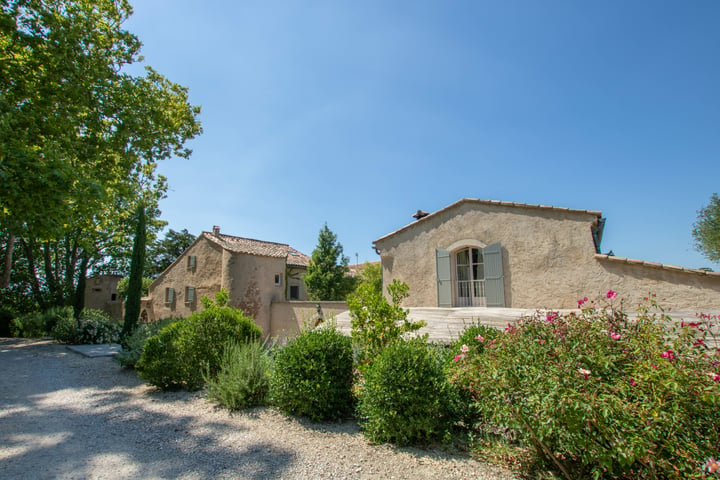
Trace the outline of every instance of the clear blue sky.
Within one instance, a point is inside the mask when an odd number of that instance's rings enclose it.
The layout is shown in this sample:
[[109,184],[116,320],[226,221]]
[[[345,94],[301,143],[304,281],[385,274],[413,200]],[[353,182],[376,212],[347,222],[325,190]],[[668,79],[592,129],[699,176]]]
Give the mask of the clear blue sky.
[[192,158],[165,160],[159,170],[169,178],[170,192],[160,206],[170,228],[198,234],[220,224],[224,233],[286,243],[310,255],[325,221],[337,235],[351,261],[377,260],[371,242],[413,221],[411,216],[418,208],[432,212],[464,197],[543,204],[602,211],[607,220],[602,249],[617,255],[691,267],[717,267],[695,251],[691,231],[697,212],[720,186],[720,0],[582,1],[569,0],[425,1],[308,1],[134,0],[135,13],[125,26],[140,37],[146,62],[173,81],[189,87],[191,102],[202,106],[203,135],[190,143]]

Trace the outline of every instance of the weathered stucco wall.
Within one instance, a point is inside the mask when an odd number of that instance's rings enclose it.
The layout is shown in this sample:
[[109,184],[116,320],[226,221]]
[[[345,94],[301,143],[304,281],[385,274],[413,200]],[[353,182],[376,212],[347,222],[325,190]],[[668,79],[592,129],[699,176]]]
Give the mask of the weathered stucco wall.
[[348,310],[346,302],[336,302],[324,301],[320,302],[304,301],[293,301],[291,302],[276,302],[272,304],[271,311],[272,320],[271,325],[270,336],[282,340],[297,335],[304,327],[315,322],[318,317],[317,307],[319,304],[325,321],[331,321],[331,319]]
[[[201,238],[192,245],[164,272],[151,284],[149,292],[154,320],[171,316],[186,317],[201,308],[200,299],[204,296],[212,296],[220,290],[223,268],[222,261],[223,255],[222,248]],[[186,303],[186,287],[195,287],[195,301],[191,303]],[[175,288],[175,300],[171,303],[165,303],[166,288]],[[187,258],[191,256],[196,256],[196,264],[194,269],[189,268]]]
[[[230,305],[247,310],[254,316],[255,321],[263,330],[266,335],[270,332],[270,306],[272,302],[284,300],[285,278],[285,259],[234,253],[230,258],[227,267],[229,274],[230,283],[227,288],[230,295]],[[275,285],[275,275],[282,275],[281,285]]]
[[117,294],[117,284],[123,276],[117,275],[98,275],[87,279],[84,295],[84,304],[85,308],[102,310],[110,315],[114,319],[118,321],[122,319],[122,303]]
[[436,249],[457,249],[471,242],[487,245],[500,242],[502,247],[505,299],[506,307],[531,308],[547,305],[550,300],[555,308],[569,308],[576,306],[577,294],[586,290],[585,286],[577,281],[582,278],[582,268],[592,262],[595,251],[591,231],[598,217],[593,214],[562,210],[545,210],[467,203],[427,218],[389,238],[375,243],[381,252],[384,285],[396,278],[410,285],[410,295],[404,305],[412,307],[437,306]]
[[381,253],[384,286],[396,278],[410,285],[410,296],[403,305],[407,307],[438,307],[435,249],[453,250],[470,244],[489,245],[500,241],[502,249],[505,298],[505,306],[516,308],[575,308],[580,297],[598,297],[611,289],[619,292],[632,308],[651,292],[657,295],[659,303],[666,307],[683,310],[720,308],[720,274],[684,270],[680,268],[640,262],[630,263],[596,253],[591,232],[599,216],[593,212],[539,207],[526,207],[466,202],[436,213],[375,242]]
[[650,294],[654,294],[659,304],[664,307],[679,310],[704,311],[720,309],[720,272],[685,271],[679,267],[637,261],[603,255],[596,255],[594,264],[588,275],[590,282],[594,282],[596,291],[601,291],[605,285],[611,285],[613,290],[617,291],[630,307],[634,307]]

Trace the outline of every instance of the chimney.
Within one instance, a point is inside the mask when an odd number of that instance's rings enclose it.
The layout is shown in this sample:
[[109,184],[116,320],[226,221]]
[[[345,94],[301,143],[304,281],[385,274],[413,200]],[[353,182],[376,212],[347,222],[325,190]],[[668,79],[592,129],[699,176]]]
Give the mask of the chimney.
[[213,232],[215,236],[219,236],[220,234],[220,226],[215,225],[214,227],[213,225]]
[[413,215],[412,215],[416,220],[420,220],[420,219],[425,217],[429,215],[429,213],[422,210],[417,210],[417,212]]

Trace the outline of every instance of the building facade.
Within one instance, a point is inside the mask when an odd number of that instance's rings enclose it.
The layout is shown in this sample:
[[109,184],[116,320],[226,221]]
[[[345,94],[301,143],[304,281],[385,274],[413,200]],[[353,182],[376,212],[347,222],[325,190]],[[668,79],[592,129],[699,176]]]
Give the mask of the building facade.
[[633,307],[653,293],[662,306],[684,310],[703,309],[720,310],[720,273],[629,259],[601,253],[600,246],[605,220],[599,211],[583,210],[475,199],[463,199],[432,214],[418,211],[416,221],[375,241],[374,245],[381,257],[384,287],[396,278],[410,285],[410,295],[403,305],[407,307],[463,307],[576,308],[578,298],[596,297],[611,289],[619,292],[623,299]]
[[148,298],[144,299],[141,316],[153,320],[172,316],[185,317],[202,308],[200,300],[203,296],[212,297],[223,288],[229,293],[229,305],[242,309],[253,318],[266,334],[271,332],[271,303],[293,300],[307,300],[307,294],[303,280],[309,260],[307,256],[285,244],[269,242],[221,234],[219,227],[214,227],[213,232],[204,232],[150,285]]

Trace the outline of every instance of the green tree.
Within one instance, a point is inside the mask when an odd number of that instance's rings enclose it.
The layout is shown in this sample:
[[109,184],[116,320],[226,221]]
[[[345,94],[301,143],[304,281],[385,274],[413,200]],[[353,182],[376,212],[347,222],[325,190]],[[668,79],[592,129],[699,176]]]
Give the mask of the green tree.
[[417,331],[426,325],[425,321],[415,321],[408,319],[409,310],[402,308],[401,304],[404,299],[408,297],[409,286],[405,283],[396,279],[386,288],[391,302],[370,282],[361,283],[357,290],[348,297],[348,306],[351,318],[351,332],[353,340],[359,351],[359,366],[361,371],[388,346],[401,339],[406,334]]
[[380,263],[372,263],[366,262],[356,279],[356,285],[355,292],[358,292],[361,285],[368,285],[372,292],[379,294],[382,294],[382,267]]
[[131,335],[135,328],[140,314],[140,301],[142,293],[143,271],[145,261],[146,237],[145,212],[144,205],[139,205],[137,212],[137,225],[133,248],[133,254],[131,262],[131,269],[128,284],[127,298],[125,304],[125,308],[124,323],[121,336],[124,344],[127,337]]
[[337,236],[325,225],[320,231],[317,245],[312,254],[304,280],[311,300],[325,301],[344,300],[353,287],[353,279],[348,275],[349,271],[348,265],[349,258],[343,255],[343,247],[338,241]]
[[[129,277],[124,277],[120,279],[116,287],[116,291],[119,298],[123,300],[127,297],[129,284]],[[154,279],[147,277],[143,277],[142,282],[141,296],[147,296],[149,293],[149,287],[152,283]]]
[[0,289],[8,286],[15,260],[14,249],[18,238],[30,239],[38,245],[63,239],[72,225],[96,229],[90,220],[99,212],[107,211],[117,194],[126,198],[143,190],[153,178],[156,162],[174,155],[186,157],[191,153],[183,144],[201,131],[197,118],[200,109],[187,104],[187,89],[169,81],[149,67],[143,76],[132,76],[123,68],[139,59],[140,40],[121,27],[132,11],[127,0],[6,0],[0,7],[0,169],[3,193],[0,197],[0,227],[5,233],[1,252],[3,273],[0,277]]
[[717,193],[713,193],[709,204],[698,211],[697,218],[692,233],[696,243],[696,247],[705,257],[714,262],[720,262],[720,198]]

